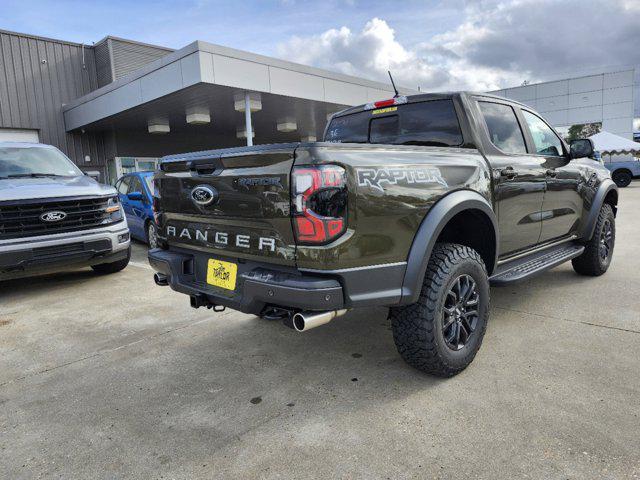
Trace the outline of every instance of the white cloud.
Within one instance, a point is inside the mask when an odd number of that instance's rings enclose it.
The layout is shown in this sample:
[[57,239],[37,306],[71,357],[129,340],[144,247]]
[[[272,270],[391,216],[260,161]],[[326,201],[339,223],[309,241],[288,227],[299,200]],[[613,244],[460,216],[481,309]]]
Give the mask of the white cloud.
[[414,88],[419,85],[425,90],[489,90],[547,78],[579,74],[588,69],[606,69],[614,65],[640,64],[640,0],[581,1],[577,0],[510,0],[501,2],[480,0],[468,3],[461,15],[461,22],[457,27],[427,39],[416,39],[410,44],[400,44],[393,28],[382,18],[372,18],[358,32],[344,26],[331,29],[317,35],[294,37],[278,46],[278,56],[293,61],[383,81],[387,79],[386,71],[390,69],[399,84]]
[[414,51],[407,49],[395,39],[395,33],[383,19],[375,18],[366,23],[361,32],[355,32],[344,26],[338,29],[330,29],[321,34],[307,37],[294,37],[278,47],[278,54],[283,58],[332,70],[337,70],[345,74],[356,75],[379,79],[386,78],[386,70],[391,70],[397,78],[398,82],[415,87],[420,82],[434,84],[442,84],[448,80],[448,74],[440,68],[431,66]]

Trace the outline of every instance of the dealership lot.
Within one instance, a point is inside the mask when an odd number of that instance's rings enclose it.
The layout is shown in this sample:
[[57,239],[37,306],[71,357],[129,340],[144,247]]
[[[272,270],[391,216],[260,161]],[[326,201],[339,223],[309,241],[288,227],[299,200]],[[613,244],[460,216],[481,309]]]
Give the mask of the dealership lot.
[[519,285],[492,290],[492,314],[484,344],[473,365],[452,380],[433,379],[407,367],[396,353],[384,308],[356,311],[321,328],[299,335],[279,324],[230,311],[219,314],[189,308],[188,297],[154,285],[142,244],[135,244],[133,262],[122,273],[101,277],[88,270],[0,283],[0,478],[462,478],[640,478],[640,404],[640,253],[640,181],[621,191],[616,250],[610,271],[597,279],[578,277],[568,264]]

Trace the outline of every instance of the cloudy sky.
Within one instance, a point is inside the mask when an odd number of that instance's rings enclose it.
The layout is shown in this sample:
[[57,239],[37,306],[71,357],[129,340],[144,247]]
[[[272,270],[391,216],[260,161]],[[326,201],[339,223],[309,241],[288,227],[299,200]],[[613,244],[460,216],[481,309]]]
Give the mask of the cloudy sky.
[[424,1],[332,0],[314,1],[290,0],[270,1],[250,0],[227,2],[208,0],[177,1],[69,0],[34,1],[26,0],[0,0],[0,28],[91,44],[108,34],[176,48],[198,39],[386,82],[386,69],[391,69],[398,83],[413,88],[419,86],[424,90],[468,89],[487,90],[520,84],[524,81],[546,80],[640,63],[640,0],[566,0],[478,0]]

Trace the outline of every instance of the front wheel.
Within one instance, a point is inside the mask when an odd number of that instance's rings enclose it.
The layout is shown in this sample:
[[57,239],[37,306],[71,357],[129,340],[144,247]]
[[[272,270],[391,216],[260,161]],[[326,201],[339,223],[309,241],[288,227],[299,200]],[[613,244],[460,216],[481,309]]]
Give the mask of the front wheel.
[[463,245],[442,243],[436,245],[429,261],[418,303],[406,306],[390,308],[390,315],[394,339],[399,353],[408,364],[424,372],[443,377],[451,377],[465,369],[473,360],[482,343],[488,320],[490,295],[488,277],[484,263],[479,254],[474,250]]
[[579,274],[589,276],[599,276],[605,273],[609,267],[611,262],[615,241],[615,217],[611,205],[605,203],[600,210],[592,238],[586,243],[584,252],[579,256],[572,260],[572,264],[575,271]]

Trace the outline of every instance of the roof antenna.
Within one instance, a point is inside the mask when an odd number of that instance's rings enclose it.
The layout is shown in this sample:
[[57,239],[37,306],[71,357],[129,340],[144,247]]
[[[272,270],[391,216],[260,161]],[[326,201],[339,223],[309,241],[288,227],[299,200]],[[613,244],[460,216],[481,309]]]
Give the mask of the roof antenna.
[[389,69],[388,71],[388,74],[392,85],[395,93],[394,98],[398,97],[399,95],[399,93],[391,73]]

